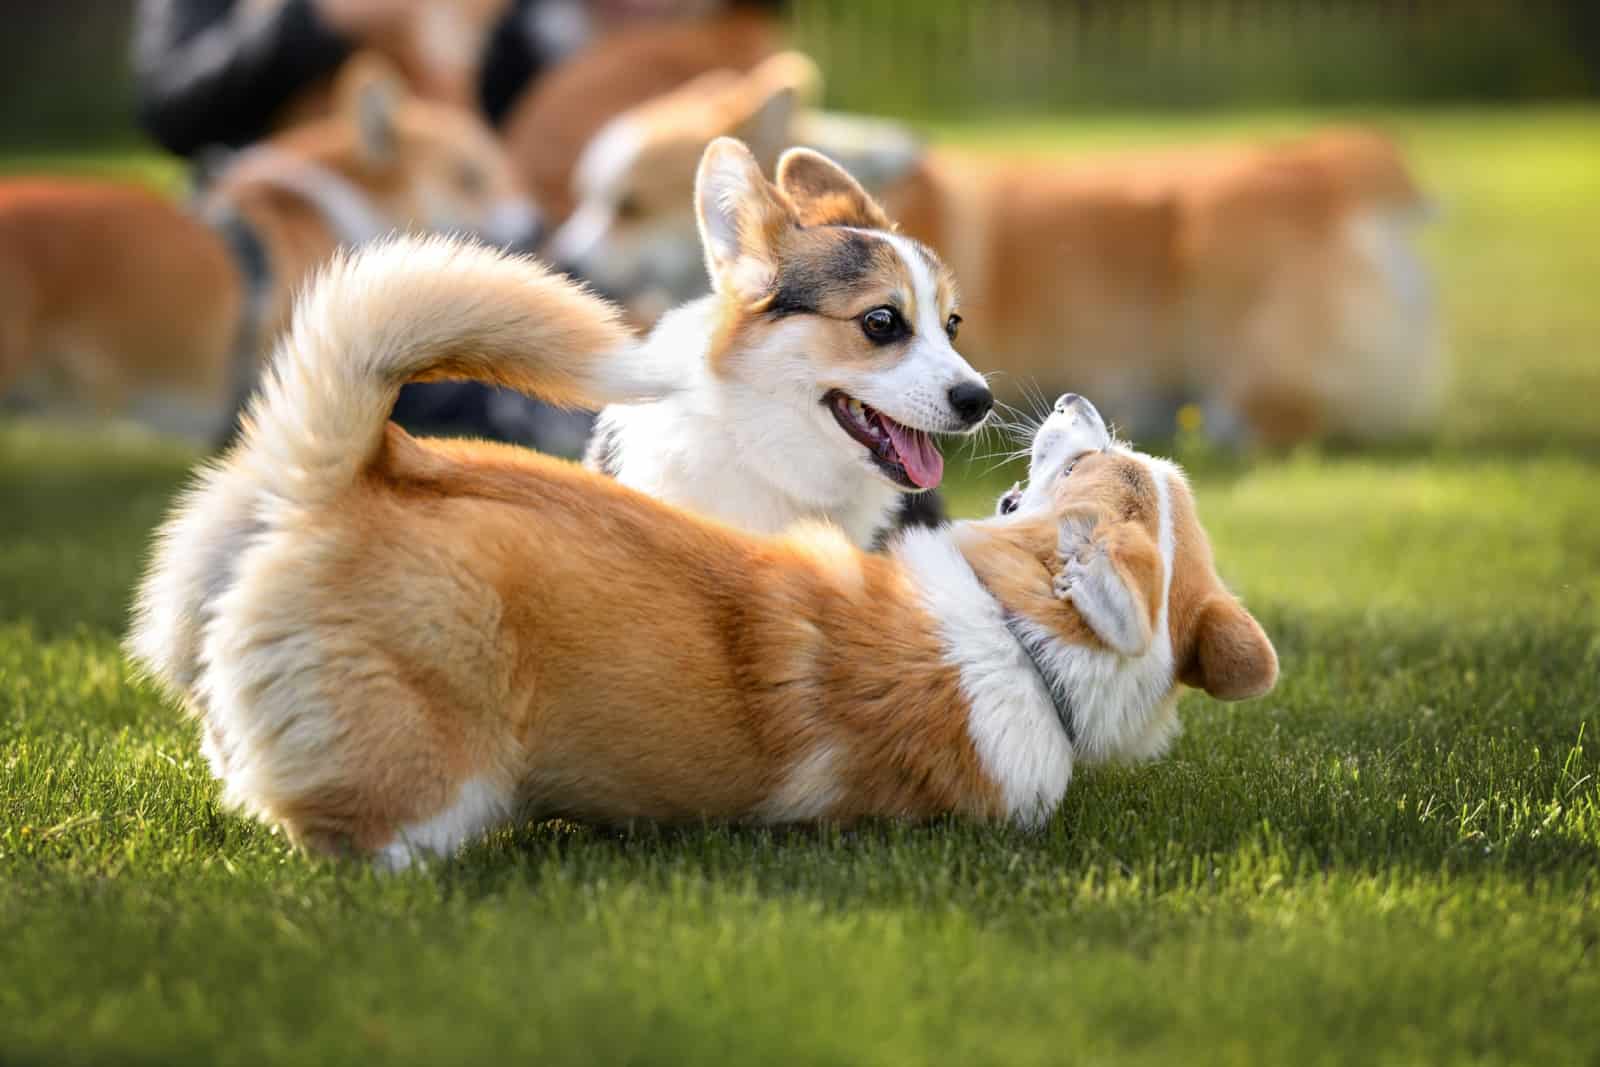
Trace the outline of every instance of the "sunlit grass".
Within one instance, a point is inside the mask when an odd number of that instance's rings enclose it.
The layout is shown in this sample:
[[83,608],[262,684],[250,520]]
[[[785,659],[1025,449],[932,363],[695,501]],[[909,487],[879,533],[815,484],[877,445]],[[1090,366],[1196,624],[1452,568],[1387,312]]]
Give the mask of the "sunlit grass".
[[[1191,435],[1180,439],[1225,576],[1274,634],[1284,666],[1278,691],[1245,706],[1185,699],[1186,735],[1162,764],[1081,774],[1062,811],[1041,835],[959,823],[781,834],[713,829],[615,834],[561,824],[516,826],[433,871],[388,878],[295,855],[275,834],[220,809],[189,724],[128,672],[117,646],[148,535],[195,456],[179,446],[24,423],[0,427],[0,1059],[10,1062],[647,1062],[1587,1063],[1600,1056],[1600,733],[1600,312],[1592,293],[1600,216],[1579,193],[1596,153],[1590,113],[1546,112],[1524,117],[1391,115],[1448,208],[1431,242],[1453,340],[1456,377],[1440,442],[1389,453],[1219,459]],[[1057,148],[1298,125],[1276,118],[1226,126],[1184,122],[1002,130],[1007,143]],[[983,512],[1015,471],[953,462],[955,508]]]

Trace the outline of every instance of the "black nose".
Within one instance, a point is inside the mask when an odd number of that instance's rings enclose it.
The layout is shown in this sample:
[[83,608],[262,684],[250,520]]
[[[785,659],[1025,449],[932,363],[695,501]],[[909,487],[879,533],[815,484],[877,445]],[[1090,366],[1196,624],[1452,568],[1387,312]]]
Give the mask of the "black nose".
[[969,425],[975,424],[983,419],[993,407],[994,401],[992,392],[982,383],[963,382],[949,389],[948,396],[951,407],[962,420]]
[[1055,410],[1059,412],[1063,412],[1078,402],[1082,398],[1077,393],[1066,393],[1059,397],[1055,404]]

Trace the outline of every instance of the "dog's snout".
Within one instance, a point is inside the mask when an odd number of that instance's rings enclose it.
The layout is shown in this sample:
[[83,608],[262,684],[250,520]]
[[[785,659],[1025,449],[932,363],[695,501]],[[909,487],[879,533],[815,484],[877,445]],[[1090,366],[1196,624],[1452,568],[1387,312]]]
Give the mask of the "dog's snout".
[[1054,406],[1054,410],[1058,412],[1065,412],[1070,408],[1078,404],[1082,399],[1079,394],[1073,393],[1065,393],[1058,398]]
[[969,425],[976,424],[988,415],[994,404],[992,391],[980,382],[965,381],[953,386],[948,393],[948,400],[953,410],[962,421]]

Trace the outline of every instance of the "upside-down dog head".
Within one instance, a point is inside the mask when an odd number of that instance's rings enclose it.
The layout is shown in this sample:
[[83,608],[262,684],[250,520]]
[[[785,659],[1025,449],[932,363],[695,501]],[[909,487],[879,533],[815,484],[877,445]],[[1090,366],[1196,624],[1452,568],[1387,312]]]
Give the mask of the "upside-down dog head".
[[904,490],[937,486],[944,463],[929,434],[973,432],[987,417],[993,401],[985,382],[952,347],[960,321],[955,282],[931,249],[895,232],[881,209],[849,174],[815,151],[792,148],[779,159],[776,185],[765,178],[754,156],[738,141],[720,138],[708,147],[697,171],[695,202],[702,247],[723,325],[709,355],[711,372],[751,400],[750,412],[773,420],[774,428],[804,427],[806,447],[817,448],[835,464],[859,464]]
[[963,549],[973,567],[1003,605],[1033,627],[1043,646],[1042,661],[1054,665],[1073,694],[1081,754],[1090,758],[1136,758],[1157,755],[1177,731],[1174,703],[1179,682],[1230,702],[1264,694],[1275,685],[1278,666],[1274,647],[1258,623],[1220,581],[1189,485],[1176,465],[1135,451],[1114,440],[1093,405],[1072,393],[1061,398],[1034,437],[1027,485],[1002,496],[997,519],[979,523]]

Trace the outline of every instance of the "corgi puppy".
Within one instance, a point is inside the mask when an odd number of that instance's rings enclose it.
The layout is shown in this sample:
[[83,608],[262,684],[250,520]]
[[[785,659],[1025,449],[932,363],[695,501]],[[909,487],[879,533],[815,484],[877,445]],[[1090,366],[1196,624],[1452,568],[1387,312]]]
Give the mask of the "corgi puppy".
[[705,286],[689,255],[686,157],[715,135],[761,126],[765,145],[808,144],[876,182],[872,189],[905,233],[937,249],[963,283],[968,347],[1009,402],[1026,402],[1030,385],[1052,393],[1068,386],[1093,391],[1120,422],[1167,432],[1179,402],[1203,403],[1214,435],[1235,443],[1287,444],[1311,436],[1383,437],[1423,426],[1437,407],[1440,377],[1434,308],[1414,237],[1427,205],[1393,143],[1369,131],[1335,131],[1281,144],[1184,150],[1064,164],[1040,159],[997,159],[920,145],[907,135],[797,106],[816,94],[816,72],[802,56],[777,55],[746,75],[711,74],[615,118],[591,142],[572,173],[578,208],[553,234],[545,254],[625,304],[641,323]]
[[537,238],[538,216],[488,129],[465,112],[416,99],[378,61],[359,57],[341,74],[339,113],[283,132],[227,163],[190,210],[142,188],[104,181],[31,178],[0,181],[0,394],[19,391],[36,404],[131,416],[167,430],[213,440],[231,424],[235,407],[254,380],[256,361],[285,322],[294,290],[341,245],[355,245],[396,229],[460,232],[526,248]]
[[713,293],[664,317],[648,341],[651,349],[679,353],[680,377],[672,394],[642,403],[614,405],[601,412],[590,447],[589,464],[630,487],[756,532],[778,532],[801,518],[828,519],[864,548],[892,521],[905,493],[932,490],[942,479],[943,460],[932,435],[972,433],[983,424],[994,402],[987,385],[953,348],[961,318],[954,279],[929,248],[898,233],[882,210],[848,174],[819,154],[798,148],[780,158],[774,185],[742,142],[719,138],[703,154],[694,191],[699,231]]
[[[1232,701],[1269,691],[1277,674],[1275,651],[1259,625],[1219,581],[1190,490],[1176,467],[1117,444],[1090,403],[1065,396],[1035,436],[1028,485],[997,518],[905,533],[883,556],[860,552],[837,528],[811,523],[774,539],[750,534],[653,499],[587,470],[524,450],[478,442],[413,439],[385,419],[403,382],[459,376],[514,387],[566,403],[602,403],[669,392],[681,386],[679,368],[636,346],[609,306],[533,262],[435,238],[393,240],[335,260],[304,298],[231,452],[202,471],[161,531],[138,598],[130,652],[197,717],[226,798],[315,852],[352,853],[392,868],[449,852],[522,812],[612,823],[722,819],[764,823],[956,814],[1037,826],[1059,805],[1076,763],[1156,757],[1175,736],[1180,685]],[[761,219],[721,217],[707,227],[724,251]],[[746,182],[738,155],[714,153],[708,180]],[[759,263],[732,269],[738,281],[758,281]]]

